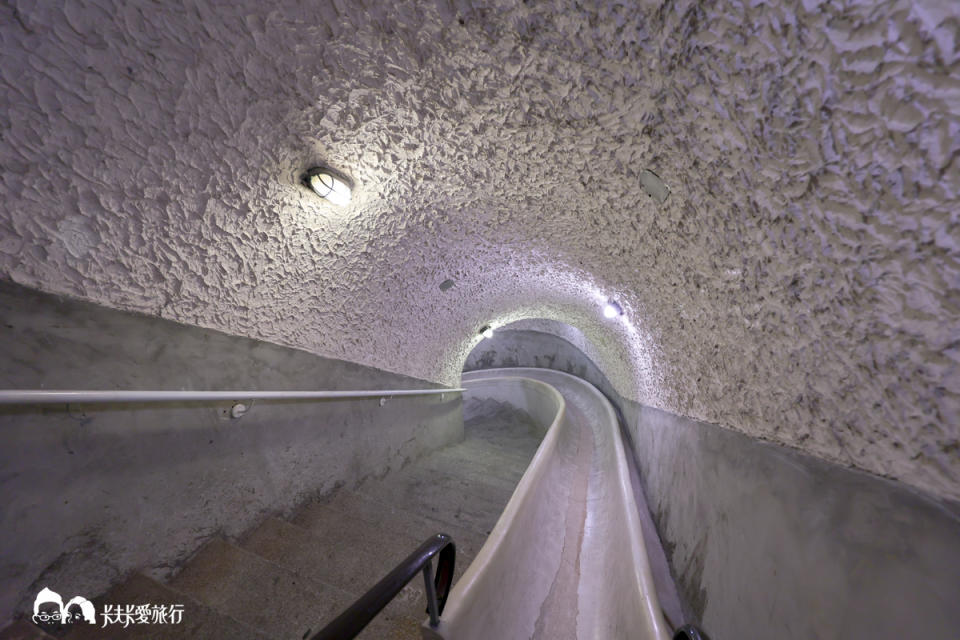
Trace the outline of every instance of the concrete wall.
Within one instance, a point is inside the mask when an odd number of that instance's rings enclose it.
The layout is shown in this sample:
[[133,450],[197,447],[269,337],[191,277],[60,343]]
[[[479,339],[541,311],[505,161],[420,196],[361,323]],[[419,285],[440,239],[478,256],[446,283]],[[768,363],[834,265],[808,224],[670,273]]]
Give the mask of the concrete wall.
[[[0,628],[17,608],[29,607],[37,591],[46,585],[63,594],[94,595],[132,569],[143,568],[161,577],[213,534],[236,535],[267,514],[287,512],[307,497],[398,467],[426,451],[462,439],[463,425],[459,395],[394,398],[381,407],[379,399],[333,401],[255,402],[247,415],[235,420],[228,417],[229,404],[128,405],[0,407]],[[365,389],[432,388],[436,385],[352,363],[317,357],[305,352],[42,294],[0,281],[0,388],[163,389]]]
[[900,639],[910,637],[955,637],[960,624],[960,507],[879,477],[833,465],[791,449],[759,441],[731,431],[642,406],[619,398],[601,372],[574,346],[552,335],[529,331],[498,331],[494,338],[481,343],[467,361],[467,370],[507,366],[541,366],[571,372],[592,382],[621,406],[637,459],[646,496],[691,620],[700,624],[713,640],[736,640],[755,637]]

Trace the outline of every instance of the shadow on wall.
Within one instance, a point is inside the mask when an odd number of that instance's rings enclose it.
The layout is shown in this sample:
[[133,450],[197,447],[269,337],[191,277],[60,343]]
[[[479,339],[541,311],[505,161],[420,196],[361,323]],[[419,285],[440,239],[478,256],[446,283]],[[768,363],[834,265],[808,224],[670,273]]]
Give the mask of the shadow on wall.
[[641,483],[689,617],[716,640],[756,637],[759,629],[773,638],[796,639],[844,637],[899,640],[910,637],[956,637],[960,621],[960,506],[913,488],[718,427],[640,405],[620,397],[599,368],[576,346],[553,334],[506,328],[478,344],[466,360],[464,371],[516,366],[549,368],[574,374],[596,385],[621,410],[640,472]]

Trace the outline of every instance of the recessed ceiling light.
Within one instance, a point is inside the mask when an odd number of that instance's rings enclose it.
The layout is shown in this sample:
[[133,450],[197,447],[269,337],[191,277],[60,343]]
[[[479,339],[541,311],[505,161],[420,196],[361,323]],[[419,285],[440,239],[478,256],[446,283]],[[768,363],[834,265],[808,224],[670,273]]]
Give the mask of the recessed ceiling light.
[[611,319],[616,317],[622,315],[623,311],[621,306],[616,302],[611,300],[606,303],[603,310],[604,318]]
[[489,325],[485,325],[480,331],[480,333],[484,338],[489,339],[493,337],[494,333],[493,328]]
[[352,188],[351,181],[341,174],[327,167],[312,167],[306,171],[302,178],[302,182],[319,196],[336,205],[344,206],[350,203],[352,194]]

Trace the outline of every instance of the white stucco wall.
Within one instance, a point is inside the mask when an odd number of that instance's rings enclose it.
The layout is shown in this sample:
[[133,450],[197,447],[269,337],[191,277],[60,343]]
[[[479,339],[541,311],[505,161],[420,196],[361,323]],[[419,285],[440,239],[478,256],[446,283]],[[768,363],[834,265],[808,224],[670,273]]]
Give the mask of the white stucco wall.
[[[960,201],[960,5],[945,0],[838,2],[605,3],[597,9],[547,2],[206,2],[190,5],[92,0],[85,2],[11,2],[0,8],[0,166],[0,275],[28,286],[304,349],[434,381],[453,384],[481,326],[537,316],[575,325],[597,349],[597,360],[624,397],[676,414],[712,422],[956,498],[960,497]],[[358,183],[353,204],[338,210],[320,201],[296,183],[300,171],[323,160],[350,175]],[[662,207],[646,196],[637,177],[644,168],[657,172],[672,192]],[[615,296],[627,312],[617,324],[602,320],[599,304]],[[447,293],[437,288],[448,277],[457,281]]]

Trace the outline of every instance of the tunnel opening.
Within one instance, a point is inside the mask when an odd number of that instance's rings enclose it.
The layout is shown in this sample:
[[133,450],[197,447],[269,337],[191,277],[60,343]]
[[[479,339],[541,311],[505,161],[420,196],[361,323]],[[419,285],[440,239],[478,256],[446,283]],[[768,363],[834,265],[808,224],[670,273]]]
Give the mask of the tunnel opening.
[[546,368],[564,372],[584,379],[596,385],[601,380],[609,387],[609,382],[598,364],[584,351],[596,353],[596,349],[580,329],[568,323],[544,318],[531,318],[511,322],[499,327],[488,337],[483,337],[471,350],[464,361],[462,373],[486,369],[520,367]]

